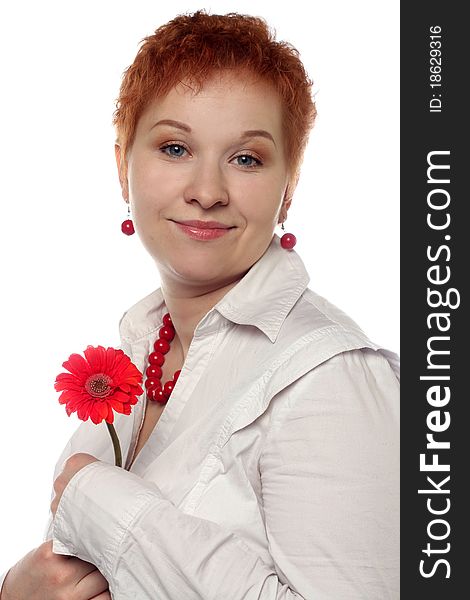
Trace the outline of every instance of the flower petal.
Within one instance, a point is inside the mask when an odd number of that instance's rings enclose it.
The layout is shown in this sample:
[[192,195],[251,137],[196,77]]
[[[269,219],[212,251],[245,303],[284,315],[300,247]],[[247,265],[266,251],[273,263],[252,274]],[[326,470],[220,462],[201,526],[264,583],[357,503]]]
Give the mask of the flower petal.
[[59,375],[54,383],[54,387],[56,391],[60,391],[66,389],[73,389],[80,392],[83,388],[83,386],[75,376],[69,375],[69,378],[63,377]]
[[69,371],[79,377],[89,373],[89,365],[81,355],[75,353],[70,355],[68,361],[65,361],[62,366]]
[[106,372],[105,352],[103,346],[93,347],[90,344],[84,352],[86,358],[90,366],[91,373],[95,373]]
[[[70,372],[58,374],[54,386],[55,390],[60,392],[59,403],[65,405],[66,411],[69,416],[75,411],[81,420],[90,419],[96,424],[100,424],[104,418],[110,424],[114,419],[114,411],[127,415],[131,413],[131,407],[138,401],[136,396],[144,393],[141,385],[143,378],[142,374],[121,349],[100,346],[94,347],[89,345],[84,352],[85,358],[78,354],[71,354],[68,360],[63,363],[63,367]],[[110,383],[109,395],[99,399],[91,395],[87,385],[90,377],[102,373]]]
[[117,412],[119,413],[123,413],[124,411],[124,404],[115,400],[112,397],[109,401],[109,405]]
[[[76,397],[77,395],[77,392],[73,390],[66,390],[60,395],[59,399],[59,403],[62,404],[68,402]],[[81,395],[79,394],[78,394],[79,397]]]
[[95,402],[90,412],[90,417],[92,421],[94,424],[98,424],[102,422],[103,418],[100,413],[96,410],[96,403]]
[[114,422],[114,413],[110,405],[108,405],[108,414],[105,418],[106,421],[111,424]]
[[108,414],[108,403],[104,401],[95,401],[95,405],[94,407],[96,411],[100,414],[102,418],[105,418]]
[[82,404],[78,407],[77,412],[77,414],[78,418],[84,421],[88,419],[89,413],[89,408],[86,404]]

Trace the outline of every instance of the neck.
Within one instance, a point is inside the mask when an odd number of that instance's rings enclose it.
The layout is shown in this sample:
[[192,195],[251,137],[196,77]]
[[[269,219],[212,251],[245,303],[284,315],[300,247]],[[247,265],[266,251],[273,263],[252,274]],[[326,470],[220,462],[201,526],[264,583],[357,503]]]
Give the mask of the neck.
[[183,363],[186,358],[194,333],[196,327],[199,322],[216,303],[243,277],[244,273],[242,275],[220,287],[214,288],[189,288],[168,280],[163,276],[161,286],[165,304],[171,316],[175,331],[175,337],[172,343],[176,342],[177,346],[181,348],[183,359]]

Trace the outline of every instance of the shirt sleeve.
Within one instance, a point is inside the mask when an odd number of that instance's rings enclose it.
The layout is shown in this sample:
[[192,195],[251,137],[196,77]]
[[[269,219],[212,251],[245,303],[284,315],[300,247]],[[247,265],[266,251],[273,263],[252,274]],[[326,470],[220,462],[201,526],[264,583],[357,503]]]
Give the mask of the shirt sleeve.
[[264,514],[270,551],[276,566],[273,570],[237,535],[210,521],[186,514],[164,498],[156,485],[124,470],[99,461],[86,466],[75,475],[64,490],[53,524],[53,548],[56,553],[73,555],[95,564],[108,581],[113,599],[170,600],[295,600],[381,600],[397,598],[398,540],[397,424],[396,379],[386,361],[377,354],[355,351],[339,355],[313,370],[283,391],[282,401],[274,413],[260,463]]
[[399,390],[398,381],[387,360],[380,354],[370,349],[341,353],[310,372],[293,386],[273,420],[260,464],[264,512],[270,551],[280,575],[294,584],[296,589],[308,599],[335,600],[382,600],[399,598]]

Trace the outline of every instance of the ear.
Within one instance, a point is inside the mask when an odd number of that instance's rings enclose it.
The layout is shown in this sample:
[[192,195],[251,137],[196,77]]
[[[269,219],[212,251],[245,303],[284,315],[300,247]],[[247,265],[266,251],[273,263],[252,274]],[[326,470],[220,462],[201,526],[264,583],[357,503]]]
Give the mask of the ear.
[[281,206],[280,212],[279,215],[279,223],[283,223],[287,218],[287,214],[289,209],[292,202],[292,198],[289,198],[285,197]]
[[127,165],[126,160],[121,150],[121,146],[117,143],[115,143],[115,154],[118,171],[118,174],[122,192],[122,196],[126,202],[129,202],[129,194],[127,174]]
[[292,198],[286,198],[283,203],[283,209],[285,213],[285,218],[287,218],[287,213],[290,207],[292,202]]

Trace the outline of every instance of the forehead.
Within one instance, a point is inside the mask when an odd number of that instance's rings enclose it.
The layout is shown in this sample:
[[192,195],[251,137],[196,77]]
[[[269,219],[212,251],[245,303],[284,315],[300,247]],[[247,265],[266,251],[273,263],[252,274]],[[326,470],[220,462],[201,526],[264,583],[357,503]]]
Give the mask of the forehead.
[[272,134],[281,137],[282,123],[282,102],[274,87],[269,82],[244,75],[224,72],[215,74],[205,81],[199,91],[188,80],[178,83],[164,96],[156,99],[149,103],[139,121],[142,126],[152,124],[159,119],[174,119],[183,121],[197,128],[198,123],[201,127],[210,127],[213,131],[220,127],[224,130],[236,124],[242,129],[269,128]]

